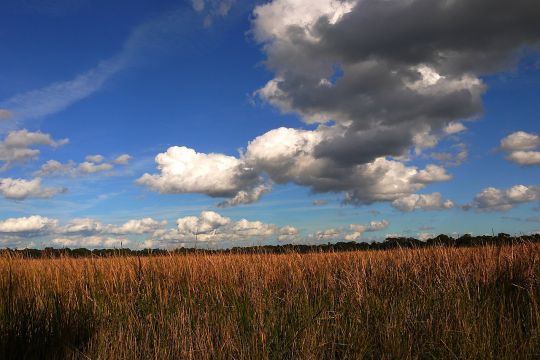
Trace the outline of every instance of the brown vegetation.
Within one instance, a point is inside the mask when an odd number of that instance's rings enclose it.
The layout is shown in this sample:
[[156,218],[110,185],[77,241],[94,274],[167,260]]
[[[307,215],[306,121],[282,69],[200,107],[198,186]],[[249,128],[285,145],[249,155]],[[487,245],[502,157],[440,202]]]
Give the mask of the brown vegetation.
[[4,256],[0,258],[0,358],[158,359],[376,359],[417,358],[501,359],[538,358],[540,354],[540,244],[521,244],[513,246],[488,246],[469,248],[442,247],[314,254],[182,255],[149,257],[26,259]]

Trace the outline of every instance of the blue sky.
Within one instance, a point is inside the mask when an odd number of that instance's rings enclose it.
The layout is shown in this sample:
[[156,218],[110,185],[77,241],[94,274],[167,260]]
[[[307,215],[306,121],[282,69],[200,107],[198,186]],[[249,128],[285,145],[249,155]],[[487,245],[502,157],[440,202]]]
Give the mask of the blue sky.
[[[436,37],[427,45],[413,37],[409,45],[392,45],[388,38],[377,39],[375,25],[361,18],[362,12],[385,11],[381,16],[404,13],[415,17],[425,0],[414,0],[409,8],[398,5],[381,10],[370,2],[322,0],[310,4],[299,0],[262,2],[226,1],[28,1],[24,3],[8,0],[0,12],[0,167],[0,244],[12,247],[68,246],[113,247],[122,242],[133,248],[191,246],[195,237],[209,247],[280,242],[374,241],[395,234],[422,237],[442,233],[450,234],[503,232],[524,233],[540,231],[540,158],[539,117],[540,62],[537,51],[540,37],[532,26],[503,41],[496,51],[485,44],[498,41],[502,34],[490,30],[490,16],[486,16],[486,34],[471,34],[470,46],[450,24],[443,39],[457,37],[448,44]],[[404,49],[439,47],[440,60],[428,55],[412,62]],[[525,21],[517,11],[511,12],[517,25]],[[522,1],[533,14],[537,14],[534,2]],[[395,24],[396,35],[408,30],[404,24]],[[442,22],[451,9],[439,9]],[[319,20],[326,19],[326,27],[315,28]],[[371,39],[360,35],[374,31]],[[477,55],[485,56],[479,66]],[[154,158],[162,153],[162,163]]]

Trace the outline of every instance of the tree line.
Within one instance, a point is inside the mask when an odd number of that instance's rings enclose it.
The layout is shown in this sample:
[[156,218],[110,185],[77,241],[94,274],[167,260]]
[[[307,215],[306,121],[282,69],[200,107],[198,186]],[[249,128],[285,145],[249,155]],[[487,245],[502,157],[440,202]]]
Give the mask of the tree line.
[[383,250],[401,248],[421,248],[438,246],[453,247],[467,247],[487,245],[504,245],[524,243],[535,243],[540,242],[540,234],[512,236],[505,233],[493,235],[472,236],[468,234],[455,238],[442,234],[426,240],[421,240],[411,237],[390,237],[381,242],[329,242],[325,244],[299,244],[265,245],[242,247],[235,247],[224,249],[208,249],[180,247],[172,250],[160,249],[145,249],[137,250],[125,248],[119,249],[55,248],[47,247],[43,249],[0,249],[0,256],[13,256],[27,258],[85,257],[138,256],[154,256],[200,254],[250,254],[261,253],[278,254],[289,253],[334,252],[368,250]]

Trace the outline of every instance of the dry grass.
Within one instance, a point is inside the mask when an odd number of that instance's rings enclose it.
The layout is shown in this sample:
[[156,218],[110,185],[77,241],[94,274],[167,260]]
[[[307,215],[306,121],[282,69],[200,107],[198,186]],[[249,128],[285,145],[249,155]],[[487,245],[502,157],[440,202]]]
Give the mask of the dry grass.
[[529,244],[511,247],[441,248],[315,254],[182,256],[134,258],[102,258],[37,260],[0,258],[0,358],[163,359],[394,359],[399,358],[500,359],[540,358],[540,245]]

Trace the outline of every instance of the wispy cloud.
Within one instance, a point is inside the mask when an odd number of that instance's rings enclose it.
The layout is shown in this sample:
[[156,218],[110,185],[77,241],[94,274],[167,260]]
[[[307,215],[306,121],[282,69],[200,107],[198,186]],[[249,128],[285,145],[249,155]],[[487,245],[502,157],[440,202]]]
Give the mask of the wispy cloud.
[[68,81],[59,81],[39,89],[32,90],[21,94],[16,95],[0,103],[0,107],[7,109],[11,113],[13,118],[19,121],[29,119],[39,118],[56,113],[65,109],[74,103],[87,97],[99,90],[110,77],[122,68],[122,62],[117,58],[113,58],[99,63],[96,67],[85,72]]
[[191,28],[191,22],[188,15],[189,10],[178,10],[163,14],[134,28],[130,35],[124,43],[118,53],[105,60],[100,61],[95,67],[81,73],[69,80],[55,82],[46,86],[15,95],[5,100],[0,100],[0,119],[12,119],[20,122],[25,120],[45,117],[60,112],[71,105],[88,97],[100,90],[109,79],[118,72],[135,63],[146,53],[156,54],[160,50],[167,48],[170,43],[177,40],[184,32]]

